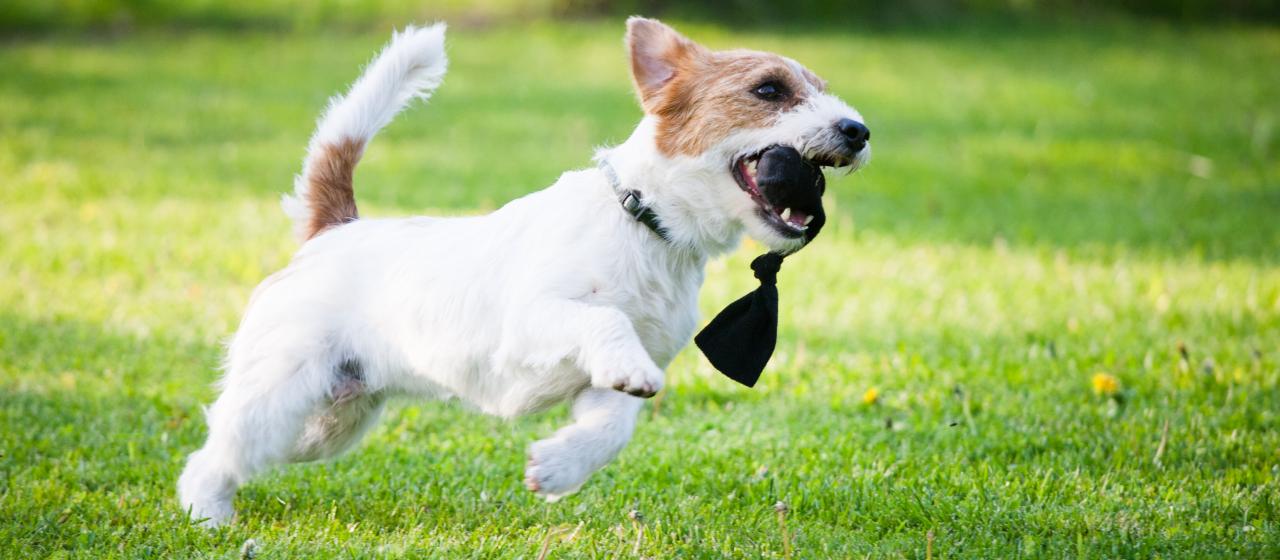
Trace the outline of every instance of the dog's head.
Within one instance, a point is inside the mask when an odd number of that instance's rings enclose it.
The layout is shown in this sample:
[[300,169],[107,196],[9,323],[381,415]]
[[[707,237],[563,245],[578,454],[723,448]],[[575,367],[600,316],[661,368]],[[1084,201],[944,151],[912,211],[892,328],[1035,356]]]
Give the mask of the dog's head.
[[628,20],[627,40],[634,83],[646,114],[654,121],[654,145],[663,156],[679,160],[706,179],[697,186],[711,191],[690,196],[707,203],[698,211],[722,213],[712,217],[742,225],[748,234],[778,252],[798,250],[820,225],[821,215],[822,166],[855,169],[870,159],[870,133],[857,111],[826,91],[826,82],[794,60],[771,53],[743,50],[713,51],[693,42],[657,20],[634,17]]

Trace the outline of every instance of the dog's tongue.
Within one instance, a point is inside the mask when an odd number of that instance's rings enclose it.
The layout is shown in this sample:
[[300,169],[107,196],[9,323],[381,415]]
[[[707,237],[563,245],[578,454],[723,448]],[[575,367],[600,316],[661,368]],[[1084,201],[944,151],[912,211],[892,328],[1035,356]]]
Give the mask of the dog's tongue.
[[825,178],[820,168],[804,160],[800,153],[792,147],[779,146],[767,150],[763,153],[757,166],[756,183],[762,194],[772,207],[779,212],[790,208],[789,222],[801,226],[809,216],[814,216],[805,233],[806,241],[811,241],[823,227],[825,220],[821,197],[825,190]]

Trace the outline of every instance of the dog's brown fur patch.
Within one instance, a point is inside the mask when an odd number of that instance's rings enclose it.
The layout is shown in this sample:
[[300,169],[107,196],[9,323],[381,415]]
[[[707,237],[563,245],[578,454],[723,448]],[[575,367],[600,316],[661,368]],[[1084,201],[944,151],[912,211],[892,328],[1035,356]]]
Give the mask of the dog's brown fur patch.
[[[748,50],[712,51],[686,38],[657,21],[638,19],[629,22],[628,37],[634,79],[645,111],[658,118],[656,142],[660,152],[668,156],[681,155],[696,156],[738,129],[771,127],[780,114],[805,101],[810,85],[822,92],[827,85],[810,71],[775,54]],[[778,101],[762,100],[752,93],[757,87],[768,81],[776,82],[787,90],[786,98]]]
[[364,142],[353,139],[345,139],[337,143],[320,146],[320,155],[312,160],[307,170],[308,189],[306,202],[310,212],[303,239],[309,239],[330,227],[352,221],[358,217],[353,188],[353,172],[363,153]]
[[[804,81],[783,58],[772,54],[749,51],[709,52],[682,63],[674,78],[667,84],[661,97],[654,100],[651,111],[658,119],[657,146],[666,155],[698,155],[736,130],[771,127],[780,114],[803,102],[807,91]],[[775,102],[759,99],[751,92],[766,81],[774,81],[786,88],[788,94],[783,100]]]

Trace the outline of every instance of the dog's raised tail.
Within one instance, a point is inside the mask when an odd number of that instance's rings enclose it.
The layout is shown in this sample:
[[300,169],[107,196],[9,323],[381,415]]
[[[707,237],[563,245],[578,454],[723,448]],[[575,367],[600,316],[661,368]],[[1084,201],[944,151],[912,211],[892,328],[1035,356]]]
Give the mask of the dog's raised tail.
[[402,109],[415,98],[426,99],[440,84],[446,71],[447,61],[444,49],[445,24],[438,23],[424,27],[410,27],[393,34],[392,40],[374,59],[346,94],[332,98],[310,142],[301,174],[295,178],[294,192],[283,197],[281,205],[294,222],[294,232],[299,241],[305,241],[330,227],[357,219],[352,179],[354,170],[368,142]]

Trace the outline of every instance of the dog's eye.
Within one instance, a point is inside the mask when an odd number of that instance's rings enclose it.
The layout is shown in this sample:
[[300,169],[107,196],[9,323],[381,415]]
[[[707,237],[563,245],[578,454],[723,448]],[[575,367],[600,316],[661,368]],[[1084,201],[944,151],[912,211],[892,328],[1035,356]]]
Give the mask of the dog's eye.
[[762,100],[774,102],[783,100],[786,97],[787,93],[784,87],[776,82],[769,81],[759,85],[753,90],[753,94]]

